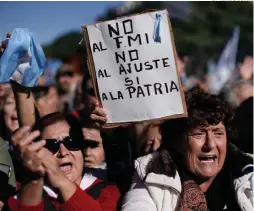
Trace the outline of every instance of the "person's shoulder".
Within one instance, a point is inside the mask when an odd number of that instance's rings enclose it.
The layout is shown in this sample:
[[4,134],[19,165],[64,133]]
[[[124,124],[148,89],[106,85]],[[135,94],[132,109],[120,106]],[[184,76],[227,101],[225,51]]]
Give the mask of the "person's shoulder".
[[141,180],[142,180],[148,175],[146,174],[153,173],[163,175],[170,177],[175,177],[177,172],[176,171],[176,165],[170,154],[167,150],[162,150],[147,155],[139,158],[135,160],[135,169]]
[[97,179],[96,179],[92,185],[86,191],[90,196],[96,200],[102,198],[112,198],[119,199],[120,197],[120,192],[116,185],[112,183],[103,180]]
[[108,190],[118,190],[118,189],[115,183],[104,180],[99,179],[97,178],[91,186],[90,188],[94,187],[95,186],[99,186],[105,190],[105,189]]
[[118,189],[115,183],[100,179],[96,178],[96,180],[91,185],[88,190],[94,188],[95,186],[100,187],[100,189],[104,190],[105,189],[109,190],[108,189],[108,188],[111,189]]
[[142,181],[143,183],[150,184],[154,184],[158,186],[161,186],[166,187],[170,189],[174,189],[180,192],[181,192],[181,182],[180,177],[176,169],[176,167],[173,160],[167,151],[158,151],[156,152],[155,152],[139,158],[135,160],[135,164],[136,176],[138,176],[138,181]]
[[7,146],[6,142],[0,137],[0,149],[1,149]]
[[253,154],[250,154],[243,151],[239,149],[234,145],[231,142],[228,146],[228,159],[227,159],[232,169],[231,169],[233,176],[234,179],[240,178],[246,174],[253,172],[254,164],[253,166],[254,158]]
[[144,179],[147,173],[147,170],[146,172],[147,167],[152,159],[159,153],[157,152],[153,152],[155,153],[148,154],[148,155],[137,158],[134,162],[134,165],[135,169],[141,180]]

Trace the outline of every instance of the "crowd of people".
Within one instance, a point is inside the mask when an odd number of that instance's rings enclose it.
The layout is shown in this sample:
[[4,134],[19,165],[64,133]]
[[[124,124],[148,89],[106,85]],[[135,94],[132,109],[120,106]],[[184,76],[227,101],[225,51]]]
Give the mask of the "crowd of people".
[[[0,179],[0,210],[27,211],[37,210],[42,211],[50,210],[75,211],[81,210],[90,211],[113,211],[117,210],[128,211],[185,211],[189,210],[202,211],[215,211],[226,210],[230,211],[253,210],[253,75],[253,57],[247,57],[239,67],[239,80],[233,84],[227,92],[219,95],[210,94],[207,84],[196,80],[182,81],[182,85],[185,91],[185,99],[188,113],[188,117],[167,120],[132,123],[112,128],[102,127],[107,121],[107,111],[100,107],[99,103],[95,96],[94,86],[88,72],[82,75],[75,75],[71,64],[63,64],[59,69],[55,77],[56,85],[46,86],[42,83],[35,87],[25,87],[13,80],[8,83],[0,84]],[[185,59],[177,58],[177,63],[180,73],[185,73]],[[6,47],[3,42],[0,46],[1,55],[5,52]]]

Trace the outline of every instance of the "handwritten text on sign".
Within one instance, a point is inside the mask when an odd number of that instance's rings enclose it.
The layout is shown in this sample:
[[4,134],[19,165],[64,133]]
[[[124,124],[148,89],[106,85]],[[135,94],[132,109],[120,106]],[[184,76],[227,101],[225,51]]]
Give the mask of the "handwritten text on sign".
[[[169,28],[167,16],[167,12],[164,10],[119,19],[87,26],[88,33],[96,74],[101,101],[103,106],[109,112],[109,119],[108,123],[114,123],[146,120],[179,114],[184,112],[174,59],[173,48]],[[159,27],[155,27],[156,19],[156,14],[160,16],[159,29],[160,43],[153,38],[154,32]]]

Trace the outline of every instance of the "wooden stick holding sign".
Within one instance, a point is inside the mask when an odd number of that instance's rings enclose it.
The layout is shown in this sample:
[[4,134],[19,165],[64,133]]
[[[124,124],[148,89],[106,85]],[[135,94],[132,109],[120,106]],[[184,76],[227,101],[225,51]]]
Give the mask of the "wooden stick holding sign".
[[96,23],[93,25],[82,26],[88,57],[88,63],[89,69],[95,88],[97,98],[101,104],[108,112],[108,122],[106,126],[112,126],[112,124],[122,124],[132,122],[145,121],[174,118],[186,117],[187,113],[183,90],[180,83],[179,75],[176,65],[176,53],[171,26],[167,10],[160,10],[116,19],[109,21]]

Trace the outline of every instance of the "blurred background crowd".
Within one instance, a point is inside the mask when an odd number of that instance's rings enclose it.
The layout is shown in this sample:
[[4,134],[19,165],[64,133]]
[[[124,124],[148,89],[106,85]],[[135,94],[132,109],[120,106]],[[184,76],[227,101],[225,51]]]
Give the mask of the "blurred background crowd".
[[[240,149],[253,154],[253,17],[253,2],[248,1],[234,2],[225,1],[197,2],[129,2],[103,2],[104,7],[100,9],[101,13],[96,13],[93,21],[89,23],[84,20],[84,25],[99,21],[104,21],[153,9],[168,9],[170,17],[177,53],[176,61],[182,84],[186,92],[197,85],[206,91],[220,96],[228,101],[235,110],[236,114],[235,123],[238,129],[241,142],[235,143]],[[91,108],[90,102],[95,98],[93,85],[91,81],[86,63],[87,57],[85,50],[85,44],[81,41],[83,36],[80,29],[61,34],[50,42],[42,44],[47,60],[44,72],[38,82],[38,86],[33,88],[33,93],[41,116],[60,111],[64,113],[72,113],[79,117],[78,111]],[[161,140],[159,122],[148,124],[141,123],[134,125],[129,135],[136,140],[134,145],[133,158],[155,151],[160,146]],[[11,133],[18,128],[18,120],[14,96],[10,84],[0,84],[0,136],[5,140],[10,140]],[[66,6],[68,2],[40,2],[55,8],[55,15],[51,16],[53,24],[58,18],[57,12],[61,9],[61,3]],[[121,136],[121,144],[114,145],[119,137],[117,135],[111,142],[113,152],[122,152],[119,148],[126,148],[123,136]],[[15,2],[0,2],[0,24],[3,14],[1,10],[9,4],[15,4]],[[83,14],[87,11],[91,2],[83,2]],[[0,27],[0,34],[3,38],[8,30]],[[103,3],[95,2],[92,9],[96,11],[96,6]],[[42,30],[47,34],[47,22]],[[150,144],[151,137],[158,141]],[[43,17],[37,20],[40,27]],[[76,14],[70,8],[69,13]],[[73,5],[81,3],[72,2]],[[23,25],[25,27],[25,23],[20,20]],[[36,33],[36,30],[29,28]],[[38,2],[33,2],[34,6]],[[46,16],[48,11],[44,11]],[[118,157],[117,153],[113,156]]]
[[[253,125],[253,26],[253,2],[179,2],[124,2],[51,2],[32,2],[28,4],[24,2],[17,3],[13,2],[1,2],[0,10],[7,9],[0,16],[2,21],[13,15],[7,14],[9,7],[14,9],[23,6],[27,11],[31,5],[31,13],[40,12],[39,8],[49,8],[49,12],[54,11],[62,15],[67,8],[69,12],[68,20],[72,15],[75,20],[75,11],[71,11],[71,5],[75,5],[85,12],[91,7],[91,11],[86,13],[87,20],[91,19],[88,15],[95,17],[90,23],[85,20],[83,25],[99,21],[105,21],[154,9],[168,9],[172,26],[177,53],[176,61],[182,84],[186,91],[195,86],[199,86],[206,91],[218,95],[227,100],[236,111],[236,124],[240,127],[242,149],[252,152],[252,131]],[[41,115],[43,116],[52,112],[60,111],[74,113],[87,107],[87,103],[92,101],[95,96],[92,82],[90,78],[86,61],[87,57],[81,31],[74,21],[72,27],[78,29],[65,33],[55,32],[60,35],[53,39],[49,39],[47,44],[42,44],[47,60],[43,75],[39,78],[38,85],[32,89]],[[0,84],[1,122],[7,127],[1,127],[0,134],[8,140],[8,130],[14,131],[17,127],[17,118],[14,97],[9,84]],[[8,23],[0,31],[3,38],[8,28]],[[52,23],[47,23],[52,26],[59,21],[56,14]],[[14,20],[19,23],[16,27],[22,26],[28,19],[22,21]],[[47,34],[47,30],[52,33],[52,29],[43,28],[44,34]],[[35,29],[30,28],[42,41],[41,35],[37,35]],[[91,15],[98,8],[99,12]],[[52,13],[47,15],[52,19]],[[39,19],[35,19],[39,23]]]
[[[7,14],[8,6],[15,8],[23,6],[28,11],[31,4],[31,13],[36,12],[41,5],[44,9],[48,7],[50,12],[52,8],[61,15],[68,5],[84,6],[84,13],[91,7],[91,12],[98,10],[103,12],[93,14],[94,20],[89,23],[85,19],[83,25],[99,21],[104,21],[153,9],[168,9],[172,26],[177,53],[176,61],[182,84],[185,90],[198,86],[210,93],[219,95],[228,101],[235,110],[237,119],[236,124],[241,128],[240,133],[245,141],[241,142],[243,149],[252,151],[252,145],[253,134],[245,131],[252,131],[253,123],[253,21],[253,2],[246,1],[242,2],[158,2],[129,2],[124,2],[79,2],[32,2],[28,4],[24,2],[17,3],[13,2],[1,2],[0,10],[7,9],[0,16],[3,21],[12,14]],[[52,112],[61,111],[65,113],[84,109],[95,96],[92,82],[90,78],[86,61],[87,57],[84,42],[82,42],[82,34],[81,29],[61,33],[49,43],[42,44],[47,60],[44,72],[38,82],[38,86],[32,89],[40,112],[42,116]],[[17,126],[17,118],[14,97],[9,84],[0,84],[0,104],[2,125],[7,125],[1,128],[0,134],[8,140],[8,130],[13,131]],[[8,23],[0,31],[3,38],[8,28]],[[47,23],[51,25],[60,21],[56,14],[52,23]],[[19,21],[17,27],[25,23],[26,19]],[[53,29],[43,28],[44,34]],[[75,11],[68,11],[74,17]],[[74,28],[79,26],[72,22]],[[87,20],[91,18],[86,14]],[[52,19],[52,14],[47,15]],[[36,30],[29,28],[36,33]],[[39,23],[39,19],[35,19]]]

